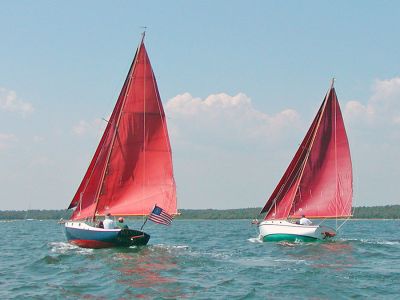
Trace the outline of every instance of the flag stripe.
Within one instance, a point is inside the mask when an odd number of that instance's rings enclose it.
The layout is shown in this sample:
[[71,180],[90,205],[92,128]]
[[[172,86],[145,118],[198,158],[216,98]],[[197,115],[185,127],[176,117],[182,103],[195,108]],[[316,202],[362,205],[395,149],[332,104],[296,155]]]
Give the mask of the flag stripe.
[[159,219],[167,221],[170,221],[168,222],[172,221],[172,219],[168,217],[164,216],[151,215],[152,218]]
[[163,221],[153,219],[149,219],[152,221],[156,223],[165,225],[169,225],[172,223],[167,223]]
[[164,218],[152,215],[148,218],[151,220],[157,222],[159,222],[171,224],[171,220],[169,219]]
[[172,221],[173,217],[167,213],[164,212],[163,209],[157,206],[155,206],[148,218],[150,220],[156,223],[166,225],[170,225]]

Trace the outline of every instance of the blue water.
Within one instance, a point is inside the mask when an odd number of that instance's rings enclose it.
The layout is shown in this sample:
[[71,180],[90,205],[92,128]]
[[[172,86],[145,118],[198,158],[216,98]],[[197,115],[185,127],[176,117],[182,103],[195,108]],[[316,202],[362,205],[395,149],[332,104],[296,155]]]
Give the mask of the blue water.
[[350,221],[345,224],[339,238],[335,242],[319,243],[260,243],[256,238],[258,230],[247,220],[207,220],[202,221],[176,220],[171,227],[149,224],[145,228],[152,236],[148,246],[141,248],[117,249],[82,249],[66,243],[62,226],[53,221],[4,221],[0,222],[1,241],[0,246],[0,299],[130,299],[134,298],[155,299],[195,298],[200,299],[306,299],[345,299],[352,298],[399,299],[400,291],[400,221]]

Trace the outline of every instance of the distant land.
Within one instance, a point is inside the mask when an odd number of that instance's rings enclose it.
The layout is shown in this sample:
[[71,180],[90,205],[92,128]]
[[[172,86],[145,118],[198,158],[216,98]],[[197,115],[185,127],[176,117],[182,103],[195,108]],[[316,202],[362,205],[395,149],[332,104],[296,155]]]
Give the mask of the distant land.
[[[223,210],[211,209],[179,209],[180,215],[175,217],[178,219],[252,219],[257,217],[261,207],[256,208],[228,209]],[[53,220],[59,220],[60,218],[67,219],[71,216],[72,210],[31,210],[25,211],[8,210],[4,211],[0,211],[0,220],[30,219]],[[386,205],[388,206],[360,207],[355,207],[353,219],[400,219],[400,205]]]

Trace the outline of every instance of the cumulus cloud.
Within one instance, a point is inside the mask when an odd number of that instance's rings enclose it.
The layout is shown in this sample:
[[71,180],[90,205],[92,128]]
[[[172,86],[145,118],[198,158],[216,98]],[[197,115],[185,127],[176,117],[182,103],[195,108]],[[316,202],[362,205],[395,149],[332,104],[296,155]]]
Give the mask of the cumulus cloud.
[[17,140],[16,136],[13,134],[8,134],[0,133],[0,150],[3,150],[8,148],[12,146]]
[[244,93],[240,93],[235,96],[231,96],[224,93],[216,94],[209,95],[206,99],[196,98],[188,93],[183,93],[185,94],[178,95],[168,101],[166,108],[173,113],[177,113],[183,115],[190,116],[195,115],[200,113],[204,113],[213,114],[218,113],[224,110],[231,113],[236,110],[241,110],[248,111],[252,109],[251,105],[251,101]]
[[371,98],[371,101],[379,103],[395,103],[400,106],[400,77],[395,77],[395,78],[383,80],[376,80],[373,86],[373,94]]
[[387,124],[400,124],[400,77],[393,77],[395,78],[381,80],[379,79],[375,80],[372,86],[372,93],[365,105],[359,101],[354,100],[347,102],[344,111],[346,119],[353,120],[366,121],[370,123]]
[[358,101],[353,100],[348,102],[347,102],[344,109],[345,119],[351,119],[360,118],[369,121],[373,120],[375,113],[374,107],[370,104],[364,105]]
[[400,77],[395,77],[395,78],[383,80],[376,80],[373,87],[373,94],[371,98],[370,102],[379,113],[383,120],[391,122],[395,124],[399,124],[400,116]]
[[104,120],[100,119],[96,119],[91,121],[80,120],[78,123],[73,126],[72,131],[74,135],[79,136],[84,136],[88,134],[93,135],[98,135],[102,132],[103,132],[106,125]]
[[24,116],[28,114],[33,113],[34,109],[32,104],[28,102],[20,100],[17,96],[16,92],[11,90],[10,90],[0,87],[0,109],[3,110],[7,111],[20,113]]
[[[172,133],[181,136],[183,131],[187,134],[198,135],[204,133],[214,135],[218,135],[224,138],[244,139],[261,137],[264,138],[278,138],[284,129],[300,128],[300,119],[298,114],[295,110],[289,109],[284,110],[274,115],[269,115],[255,109],[252,104],[251,99],[246,95],[242,93],[232,96],[225,93],[213,94],[203,99],[195,97],[188,93],[175,96],[167,102],[166,107],[167,114],[173,121]],[[185,125],[178,125],[180,120],[185,121]]]

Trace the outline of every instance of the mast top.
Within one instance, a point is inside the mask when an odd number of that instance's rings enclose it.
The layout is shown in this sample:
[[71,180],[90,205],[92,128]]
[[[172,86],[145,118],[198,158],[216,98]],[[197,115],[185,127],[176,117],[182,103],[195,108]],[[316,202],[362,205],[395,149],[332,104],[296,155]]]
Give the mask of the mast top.
[[331,83],[331,90],[334,86],[335,78],[333,76]]
[[142,30],[143,28],[144,30],[142,33],[142,41],[141,42],[143,43],[145,36],[147,28],[147,26],[141,26]]

